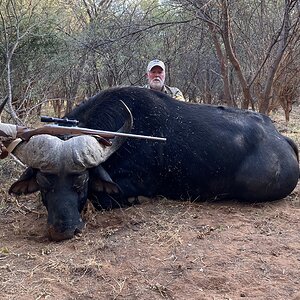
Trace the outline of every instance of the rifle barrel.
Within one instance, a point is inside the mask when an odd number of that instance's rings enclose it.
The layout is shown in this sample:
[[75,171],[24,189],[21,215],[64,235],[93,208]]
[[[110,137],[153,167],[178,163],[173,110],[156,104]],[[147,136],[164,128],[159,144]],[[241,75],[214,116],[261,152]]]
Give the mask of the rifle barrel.
[[112,138],[116,136],[121,136],[130,138],[145,139],[160,141],[166,141],[166,138],[162,137],[150,136],[135,134],[125,133],[119,132],[115,132],[85,128],[81,127],[69,127],[65,126],[49,125],[45,125],[44,128],[55,129],[59,129],[62,133],[60,134],[70,134],[75,135],[84,134],[99,135],[105,138]]

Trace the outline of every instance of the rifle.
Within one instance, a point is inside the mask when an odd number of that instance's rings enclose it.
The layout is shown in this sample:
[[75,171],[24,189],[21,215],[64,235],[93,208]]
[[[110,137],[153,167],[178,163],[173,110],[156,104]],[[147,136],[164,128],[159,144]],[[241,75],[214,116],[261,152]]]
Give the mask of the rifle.
[[[91,135],[98,136],[104,139],[111,139],[118,136],[131,138],[144,139],[159,141],[166,141],[166,138],[160,137],[150,136],[135,134],[108,131],[92,129],[80,127],[75,127],[74,124],[78,124],[76,120],[68,120],[54,118],[57,123],[58,119],[60,123],[70,124],[70,121],[74,125],[70,126],[50,125],[45,125],[39,128],[33,129],[28,128],[24,126],[12,125],[13,124],[0,123],[0,137],[9,138],[13,139],[20,138],[24,141],[28,141],[32,136],[36,135],[47,134],[55,136],[70,135]],[[52,118],[51,122],[54,120]]]

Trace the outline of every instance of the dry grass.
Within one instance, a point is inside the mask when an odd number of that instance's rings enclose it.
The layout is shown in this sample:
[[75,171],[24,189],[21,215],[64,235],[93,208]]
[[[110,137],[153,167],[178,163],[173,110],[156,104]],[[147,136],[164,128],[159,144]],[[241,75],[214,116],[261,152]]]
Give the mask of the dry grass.
[[[2,183],[0,203],[0,299],[64,299],[68,300],[105,299],[165,299],[196,300],[255,299],[261,300],[276,299],[300,299],[300,246],[299,242],[300,222],[300,206],[299,185],[291,195],[280,201],[256,205],[243,205],[235,202],[211,203],[195,203],[172,201],[165,199],[144,199],[141,205],[124,209],[102,212],[96,212],[89,204],[84,216],[87,223],[84,233],[74,239],[59,243],[49,242],[45,230],[46,212],[37,195],[16,199],[9,196],[6,191],[11,183],[18,177],[21,169],[14,161],[0,161]],[[276,125],[300,145],[299,108],[292,112],[290,125],[284,124],[284,117],[280,114],[271,116],[278,121]]]

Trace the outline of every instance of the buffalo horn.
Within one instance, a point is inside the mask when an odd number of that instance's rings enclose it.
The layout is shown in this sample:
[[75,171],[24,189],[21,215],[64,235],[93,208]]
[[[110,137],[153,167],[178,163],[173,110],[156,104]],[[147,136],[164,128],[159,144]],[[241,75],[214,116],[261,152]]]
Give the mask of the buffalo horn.
[[[131,112],[127,105],[121,100],[120,101],[123,105],[125,109],[126,119],[125,123],[123,125],[117,132],[124,133],[130,133],[131,130],[133,126],[133,117]],[[121,136],[117,136],[112,140],[112,144],[110,147],[106,147],[104,157],[105,155],[106,159],[120,148],[121,145],[125,142],[126,138],[127,137]]]
[[[21,143],[14,151],[13,154],[19,158],[22,162],[31,167],[39,169],[46,172],[59,172],[63,169],[70,172],[82,171],[88,168],[94,167],[107,160],[109,156],[113,154],[125,141],[126,137],[115,137],[112,142],[112,145],[107,147],[97,141],[94,137],[87,135],[76,136],[65,141],[58,138],[59,137],[44,134],[31,137],[29,141]],[[125,108],[127,118],[123,126],[117,132],[127,133],[131,130],[133,123],[132,115],[128,107],[122,102]]]

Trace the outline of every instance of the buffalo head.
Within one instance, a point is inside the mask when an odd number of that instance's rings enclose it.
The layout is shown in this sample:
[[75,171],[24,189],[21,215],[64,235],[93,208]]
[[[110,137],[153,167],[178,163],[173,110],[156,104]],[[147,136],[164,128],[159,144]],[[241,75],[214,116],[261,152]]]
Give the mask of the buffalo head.
[[[29,141],[20,143],[14,150],[13,154],[29,167],[22,175],[19,180],[12,185],[9,192],[17,195],[33,193],[37,191],[41,192],[42,200],[48,211],[48,225],[50,238],[57,241],[72,238],[75,234],[83,229],[84,223],[81,218],[81,213],[87,201],[89,190],[104,191],[108,193],[119,193],[119,188],[101,166],[101,163],[107,160],[125,141],[125,137],[115,137],[112,141],[112,146],[103,145],[96,137],[84,135],[71,137],[65,141],[55,136],[45,135],[32,136]],[[128,108],[126,107],[128,114],[127,120],[124,125],[118,132],[130,132],[132,125],[132,116]]]

